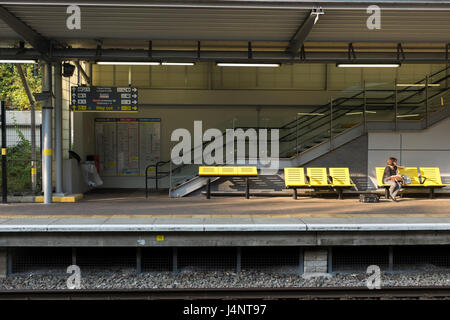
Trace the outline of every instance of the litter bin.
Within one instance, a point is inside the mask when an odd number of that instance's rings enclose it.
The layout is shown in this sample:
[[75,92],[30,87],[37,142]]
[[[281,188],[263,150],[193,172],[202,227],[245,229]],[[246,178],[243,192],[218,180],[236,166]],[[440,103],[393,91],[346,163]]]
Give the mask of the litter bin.
[[95,161],[83,161],[85,162],[81,162],[81,166],[84,180],[90,188],[101,186],[103,182],[98,173],[95,165]]

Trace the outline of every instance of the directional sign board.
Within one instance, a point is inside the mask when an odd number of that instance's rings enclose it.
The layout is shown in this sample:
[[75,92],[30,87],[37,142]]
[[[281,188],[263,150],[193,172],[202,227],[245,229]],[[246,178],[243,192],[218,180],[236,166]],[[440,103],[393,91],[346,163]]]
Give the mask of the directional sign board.
[[138,89],[134,87],[97,87],[93,86],[89,87],[85,86],[71,87],[71,107],[72,111],[77,112],[138,112]]

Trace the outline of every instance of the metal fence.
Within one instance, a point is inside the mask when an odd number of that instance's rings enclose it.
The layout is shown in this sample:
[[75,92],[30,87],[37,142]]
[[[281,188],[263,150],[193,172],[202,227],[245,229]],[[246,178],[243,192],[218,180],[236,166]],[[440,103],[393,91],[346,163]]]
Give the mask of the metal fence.
[[[175,248],[169,247],[135,248],[131,247],[113,248],[98,247],[92,248],[43,248],[32,247],[28,248],[10,248],[8,252],[8,273],[15,274],[38,273],[43,274],[65,274],[68,266],[72,264],[78,265],[82,272],[93,272],[107,274],[118,272],[132,273],[151,272],[182,272],[180,273],[221,271],[232,272],[257,272],[298,274],[303,272],[303,252],[308,249],[300,247],[187,247]],[[386,246],[348,247],[332,247],[330,259],[331,257],[331,272],[337,273],[360,272],[366,272],[368,266],[377,264],[383,272],[412,272],[416,271],[425,272],[446,271],[450,270],[450,246],[406,246],[390,247]]]
[[136,257],[136,248],[126,247],[127,248],[96,247],[94,248],[86,247],[76,248],[76,263],[80,268],[83,271],[106,273],[111,273],[121,271],[135,272],[137,260]]
[[236,269],[237,262],[236,248],[230,247],[207,247],[201,248],[178,248],[178,271],[182,272],[199,271],[235,271]]
[[66,272],[68,266],[72,264],[72,257],[71,248],[59,247],[44,248],[30,247],[25,248],[13,248],[9,250],[8,267],[9,274],[27,274],[31,273],[38,274],[62,274]]
[[408,270],[415,271],[425,271],[448,270],[450,269],[450,246],[446,245],[442,245],[438,246],[403,246],[393,247],[393,269],[400,271]]
[[271,272],[294,273],[300,273],[301,263],[300,258],[301,248],[297,247],[243,247],[241,251],[242,271],[260,271]]
[[[33,169],[32,148],[31,142],[32,131],[30,126],[24,125],[18,125],[14,123],[7,123],[6,128],[7,152],[7,187],[8,195],[16,196],[33,195],[37,195],[41,193],[41,144],[41,125],[36,125],[36,148],[35,165]],[[0,177],[4,174],[0,168]],[[35,183],[33,183],[33,174],[35,178]]]
[[377,265],[384,271],[389,268],[389,247],[385,246],[381,247],[366,246],[360,247],[355,247],[332,247],[332,271],[337,272],[366,271],[368,266],[373,265]]

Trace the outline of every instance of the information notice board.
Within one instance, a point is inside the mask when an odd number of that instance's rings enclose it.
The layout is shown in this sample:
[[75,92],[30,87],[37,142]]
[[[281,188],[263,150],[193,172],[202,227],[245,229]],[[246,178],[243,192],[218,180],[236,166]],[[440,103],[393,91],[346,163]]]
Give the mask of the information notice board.
[[145,168],[150,164],[156,164],[160,159],[160,118],[122,118],[118,119],[96,118],[95,123],[96,153],[99,157],[100,175],[105,176],[140,176],[145,175]]

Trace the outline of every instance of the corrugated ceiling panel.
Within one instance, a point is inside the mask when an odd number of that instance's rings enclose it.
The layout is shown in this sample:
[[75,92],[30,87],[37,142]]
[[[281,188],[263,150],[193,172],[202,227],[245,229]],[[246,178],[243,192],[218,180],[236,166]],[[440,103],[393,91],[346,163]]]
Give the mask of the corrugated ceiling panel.
[[[44,36],[52,39],[67,40],[75,39],[156,40],[200,40],[247,41],[288,41],[293,35],[308,14],[309,10],[269,10],[227,9],[162,8],[82,7],[82,30],[67,30],[66,25],[66,6],[17,6],[13,5],[6,8]],[[366,21],[369,15],[363,10],[328,10],[320,18],[307,39],[310,42],[414,42],[428,43],[435,42],[445,43],[450,41],[450,11],[391,11],[383,10],[381,14],[381,30],[367,30]],[[0,39],[20,38],[5,25],[0,22]]]
[[6,6],[9,10],[43,35],[55,39],[128,39],[203,40],[289,40],[306,16],[307,11],[280,10],[253,10],[205,9],[173,9],[151,8],[110,8],[82,7],[81,17],[82,21],[81,30],[67,30],[66,25],[66,7],[18,6]]
[[366,25],[366,20],[370,16],[363,11],[351,10],[353,11],[329,11],[322,15],[307,39],[309,41],[325,42],[329,41],[344,42],[420,42],[424,43],[437,42],[448,42],[450,39],[450,12],[446,11],[429,11],[425,12],[409,11],[387,11],[383,10],[381,13],[381,29],[377,30],[369,30]]

